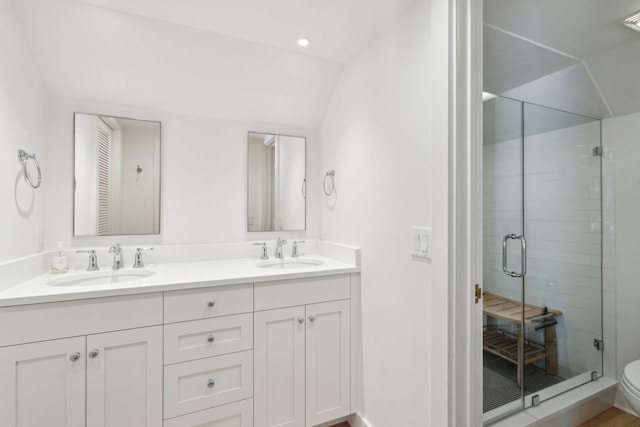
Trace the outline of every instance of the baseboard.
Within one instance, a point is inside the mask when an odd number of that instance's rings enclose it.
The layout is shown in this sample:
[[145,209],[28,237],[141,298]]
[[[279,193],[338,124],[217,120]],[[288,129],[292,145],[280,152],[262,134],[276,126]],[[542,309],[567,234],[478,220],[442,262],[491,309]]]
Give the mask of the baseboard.
[[348,418],[348,423],[349,423],[351,427],[373,427],[373,425],[363,416],[359,413],[351,414]]

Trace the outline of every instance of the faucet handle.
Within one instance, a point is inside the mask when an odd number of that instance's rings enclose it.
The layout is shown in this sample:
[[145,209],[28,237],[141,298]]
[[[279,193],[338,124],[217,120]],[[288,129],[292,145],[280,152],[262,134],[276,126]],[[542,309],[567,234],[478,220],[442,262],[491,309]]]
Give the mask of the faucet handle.
[[142,253],[143,251],[154,250],[154,248],[152,247],[146,247],[142,248],[136,248],[136,252],[134,258],[134,263],[132,268],[143,268],[144,264],[142,260]]
[[95,271],[99,270],[99,267],[97,263],[97,258],[96,251],[94,250],[77,250],[76,253],[89,253],[89,263],[87,269],[87,271]]
[[257,242],[252,244],[255,246],[261,246],[261,252],[260,259],[262,260],[266,260],[268,259],[268,255],[267,246],[266,242]]
[[306,243],[305,242],[304,240],[301,240],[297,241],[293,241],[292,251],[291,256],[293,258],[298,257],[305,254],[300,253],[299,250],[298,244],[302,243]]

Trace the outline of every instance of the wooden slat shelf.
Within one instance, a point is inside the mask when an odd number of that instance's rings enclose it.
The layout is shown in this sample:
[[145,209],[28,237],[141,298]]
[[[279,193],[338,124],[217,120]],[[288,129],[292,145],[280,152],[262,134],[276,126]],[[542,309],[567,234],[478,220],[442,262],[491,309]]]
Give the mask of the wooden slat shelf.
[[[518,364],[518,345],[517,338],[508,335],[500,331],[486,330],[483,333],[483,345],[485,350],[513,363]],[[525,365],[547,357],[547,353],[544,348],[533,345],[529,343],[525,343],[524,356],[524,363]]]
[[[517,371],[518,384],[521,385],[523,369],[525,365],[545,358],[547,374],[557,374],[558,370],[557,359],[557,342],[554,317],[563,315],[561,311],[540,307],[522,303],[487,292],[483,292],[483,312],[485,316],[503,320],[517,325],[517,335],[510,335],[498,330],[485,330],[483,334],[483,348],[487,351],[513,363],[517,365]],[[544,346],[537,346],[526,341],[523,336],[523,324],[527,325],[531,323],[543,325],[545,340]],[[524,355],[520,357],[518,348],[524,345]]]

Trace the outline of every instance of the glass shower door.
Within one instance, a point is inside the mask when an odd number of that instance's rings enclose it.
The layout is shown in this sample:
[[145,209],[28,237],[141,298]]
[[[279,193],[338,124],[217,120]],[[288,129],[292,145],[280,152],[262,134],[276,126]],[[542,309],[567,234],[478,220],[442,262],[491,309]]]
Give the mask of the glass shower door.
[[483,307],[483,410],[486,421],[523,407],[523,390],[518,361],[521,354],[522,336],[523,269],[526,258],[522,257],[524,240],[523,209],[524,200],[523,185],[523,106],[521,102],[500,97],[484,102],[483,145]]
[[525,357],[528,349],[539,352],[526,361],[523,373],[524,405],[528,407],[602,375],[602,353],[597,345],[602,336],[601,235],[601,202],[600,121],[536,105],[523,104],[524,128],[524,231],[527,241],[527,272],[524,282],[525,319],[524,323]]
[[483,386],[484,420],[491,420],[510,412],[534,405],[602,375],[602,259],[601,152],[600,121],[578,115],[498,97],[484,103],[483,174],[483,314]]

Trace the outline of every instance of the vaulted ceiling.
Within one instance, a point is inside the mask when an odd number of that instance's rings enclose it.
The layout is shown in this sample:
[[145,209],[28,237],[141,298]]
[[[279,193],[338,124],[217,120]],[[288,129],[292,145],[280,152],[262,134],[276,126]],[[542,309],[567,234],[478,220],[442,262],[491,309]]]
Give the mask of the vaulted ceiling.
[[[317,126],[345,63],[376,39],[414,0],[149,0],[10,0],[49,94],[54,97],[130,106],[228,119],[312,127]],[[296,44],[300,36],[308,37],[312,43],[306,50]]]
[[489,92],[598,118],[617,116],[640,112],[640,34],[623,26],[619,21],[640,9],[640,0],[619,0],[613,1],[591,0],[484,0],[484,89]]

